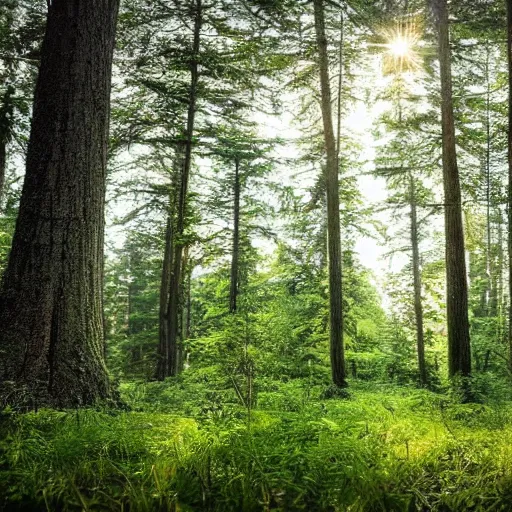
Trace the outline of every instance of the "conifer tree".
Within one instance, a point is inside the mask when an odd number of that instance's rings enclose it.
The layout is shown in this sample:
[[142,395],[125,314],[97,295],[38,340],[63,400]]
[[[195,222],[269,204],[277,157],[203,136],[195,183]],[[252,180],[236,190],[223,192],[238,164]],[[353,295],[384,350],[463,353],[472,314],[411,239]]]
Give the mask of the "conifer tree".
[[47,26],[41,54],[41,64],[35,94],[32,125],[21,204],[8,267],[4,275],[0,301],[0,375],[5,402],[15,400],[18,393],[25,393],[35,401],[65,407],[90,404],[111,394],[104,359],[104,334],[102,304],[104,211],[110,84],[118,1],[53,0],[48,7]]
[[461,197],[461,192],[456,149],[455,126],[453,107],[451,60],[448,7],[447,0],[430,0],[435,19],[438,41],[438,50],[440,66],[441,96],[443,163],[443,179],[445,199],[446,270],[447,282],[446,302],[447,306],[449,374],[452,377],[459,375],[468,377],[471,373],[471,354],[468,313],[468,298]]

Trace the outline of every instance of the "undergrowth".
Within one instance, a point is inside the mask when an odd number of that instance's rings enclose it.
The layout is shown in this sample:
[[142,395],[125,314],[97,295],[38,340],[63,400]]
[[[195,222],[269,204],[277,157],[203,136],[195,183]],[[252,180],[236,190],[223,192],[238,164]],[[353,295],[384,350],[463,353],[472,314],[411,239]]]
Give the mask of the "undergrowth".
[[378,390],[356,386],[345,399],[320,400],[321,389],[305,389],[307,384],[295,381],[285,384],[269,383],[259,391],[257,408],[249,412],[238,404],[235,397],[197,382],[180,381],[176,383],[124,384],[123,393],[132,410],[127,412],[102,410],[60,411],[43,410],[19,415],[5,409],[0,418],[0,510],[37,510],[210,511],[474,511],[509,510],[512,502],[512,405],[506,402],[491,405],[454,403],[450,397],[423,390],[383,387]]

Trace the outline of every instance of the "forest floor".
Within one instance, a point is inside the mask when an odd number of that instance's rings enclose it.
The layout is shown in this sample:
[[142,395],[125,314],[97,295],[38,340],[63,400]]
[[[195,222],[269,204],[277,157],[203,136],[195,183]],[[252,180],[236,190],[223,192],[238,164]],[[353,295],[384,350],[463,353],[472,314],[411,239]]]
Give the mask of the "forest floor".
[[103,510],[144,511],[401,511],[512,511],[512,403],[502,400],[484,404],[458,404],[446,395],[413,388],[387,385],[354,384],[347,399],[320,400],[319,390],[298,379],[258,394],[258,406],[250,412],[233,402],[223,401],[222,393],[184,381],[151,384],[123,383],[121,389],[130,410],[41,411],[23,414],[4,411],[0,418],[0,510],[96,511]]

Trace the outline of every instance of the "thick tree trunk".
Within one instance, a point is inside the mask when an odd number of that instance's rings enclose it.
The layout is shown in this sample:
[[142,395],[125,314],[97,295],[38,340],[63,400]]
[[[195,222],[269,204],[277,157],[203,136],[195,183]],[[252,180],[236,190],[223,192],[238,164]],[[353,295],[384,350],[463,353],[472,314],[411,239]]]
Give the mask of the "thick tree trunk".
[[341,245],[340,228],[338,160],[332,117],[330,81],[328,67],[327,38],[326,40],[323,0],[314,0],[315,25],[320,72],[321,100],[325,145],[327,158],[326,167],[327,208],[328,232],[329,278],[330,316],[330,351],[332,378],[336,386],[343,387],[347,386],[344,355],[343,334]]
[[507,48],[509,97],[508,101],[509,105],[508,120],[508,203],[508,255],[509,289],[508,320],[508,334],[509,356],[509,369],[512,376],[512,0],[506,0],[507,16]]
[[192,160],[192,148],[199,77],[199,63],[198,59],[200,47],[200,39],[202,23],[202,0],[196,0],[193,45],[192,51],[193,55],[190,65],[191,80],[187,118],[186,137],[184,156],[180,184],[176,228],[176,239],[173,258],[173,269],[170,282],[168,312],[168,359],[166,367],[166,376],[175,376],[178,372],[178,356],[179,346],[178,342],[179,326],[179,311],[182,265],[183,243],[180,239],[184,232],[188,190],[188,184]]
[[[32,127],[27,157],[26,174],[10,259],[4,276],[0,304],[0,376],[5,391],[8,387],[20,388],[39,403],[62,406],[84,405],[109,396],[109,381],[103,357],[104,331],[102,316],[102,288],[105,186],[111,70],[118,0],[53,0],[49,6],[47,27],[42,49],[42,60],[35,94]],[[15,400],[12,394],[6,400]]]
[[420,382],[421,386],[426,386],[428,383],[425,359],[424,331],[423,324],[423,309],[422,302],[420,260],[416,196],[414,177],[410,174],[410,206],[411,228],[412,259],[413,267],[414,305],[417,336],[417,347],[418,363]]
[[457,164],[455,131],[453,107],[451,65],[451,57],[447,0],[431,0],[437,24],[441,82],[442,116],[443,180],[445,199],[446,274],[447,278],[447,311],[449,375],[452,377],[456,375],[469,376],[471,372],[471,357],[468,312],[468,298],[463,225],[459,173]]
[[233,190],[234,194],[234,227],[233,234],[232,257],[231,265],[230,288],[230,312],[235,313],[237,309],[237,302],[239,282],[239,246],[240,206],[240,202],[241,188],[239,171],[240,164],[239,159],[236,159],[235,166],[235,170]]

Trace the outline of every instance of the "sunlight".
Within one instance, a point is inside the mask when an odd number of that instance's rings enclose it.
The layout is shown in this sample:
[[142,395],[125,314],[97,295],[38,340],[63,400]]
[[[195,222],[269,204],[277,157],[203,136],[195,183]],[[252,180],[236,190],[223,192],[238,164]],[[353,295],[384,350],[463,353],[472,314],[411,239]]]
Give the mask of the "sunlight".
[[407,22],[409,23],[399,25],[392,29],[387,29],[381,32],[387,42],[383,46],[387,49],[384,66],[384,72],[389,73],[416,72],[421,66],[421,60],[419,54],[420,32],[414,22]]
[[398,37],[398,38],[389,43],[389,52],[398,57],[405,57],[409,53],[410,49],[410,42],[406,38],[402,37]]

